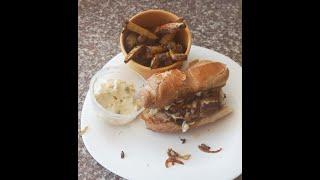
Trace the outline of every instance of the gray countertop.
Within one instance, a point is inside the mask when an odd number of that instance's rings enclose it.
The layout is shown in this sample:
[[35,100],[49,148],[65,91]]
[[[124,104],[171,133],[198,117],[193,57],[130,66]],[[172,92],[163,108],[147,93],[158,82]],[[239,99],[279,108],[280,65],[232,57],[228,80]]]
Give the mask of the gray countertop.
[[[168,0],[157,0],[151,1],[147,0],[133,1],[120,0],[116,1],[104,0],[79,0],[78,9],[78,84],[78,127],[80,128],[81,111],[84,100],[89,87],[89,82],[94,73],[100,69],[114,56],[120,52],[119,37],[123,21],[141,11],[149,9],[163,9],[174,13],[185,18],[192,32],[193,38],[193,44],[212,49],[229,57],[241,65],[242,65],[242,39],[241,0],[204,0],[200,1],[184,0],[178,0],[174,1]],[[123,179],[98,164],[90,155],[86,149],[80,136],[78,136],[78,179]],[[241,177],[236,179],[242,179]]]

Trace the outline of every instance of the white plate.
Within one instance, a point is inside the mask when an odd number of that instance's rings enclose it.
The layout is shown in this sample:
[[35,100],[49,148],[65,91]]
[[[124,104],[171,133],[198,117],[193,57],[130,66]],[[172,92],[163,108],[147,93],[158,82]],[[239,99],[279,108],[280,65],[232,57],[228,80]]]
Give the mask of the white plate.
[[[241,174],[242,170],[242,67],[229,58],[212,50],[193,45],[189,55],[189,60],[198,58],[215,60],[227,64],[230,72],[229,80],[224,88],[224,90],[227,95],[227,104],[233,108],[234,112],[223,120],[204,127],[189,131],[184,134],[163,134],[150,131],[145,128],[145,123],[141,120],[137,120],[125,126],[112,126],[97,119],[93,111],[91,102],[87,96],[84,102],[81,117],[81,128],[88,126],[88,130],[82,137],[85,145],[89,152],[96,161],[109,170],[125,178],[132,180],[158,180],[182,179],[186,180],[203,179],[232,179]],[[169,168],[165,167],[164,163],[167,157],[166,150],[170,147],[182,154],[191,153],[191,158],[185,162],[185,165],[176,165]],[[224,148],[218,153],[205,153],[199,150],[197,145],[205,143],[214,149],[220,147]],[[112,66],[123,65],[123,54],[118,54],[107,63],[106,66]],[[185,144],[181,144],[179,137],[183,137],[187,140]],[[125,153],[125,158],[121,160],[120,155],[122,149]]]

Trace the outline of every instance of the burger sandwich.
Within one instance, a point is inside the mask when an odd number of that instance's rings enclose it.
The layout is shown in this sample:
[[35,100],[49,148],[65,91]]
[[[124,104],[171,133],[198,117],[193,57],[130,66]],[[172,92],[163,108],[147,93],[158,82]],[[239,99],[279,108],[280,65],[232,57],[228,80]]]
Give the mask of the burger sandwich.
[[216,121],[226,116],[232,112],[232,109],[225,104],[226,96],[222,90],[222,87],[225,86],[229,75],[229,71],[225,64],[219,62],[215,62],[207,60],[196,60],[188,64],[189,65],[186,70],[175,69],[153,75],[148,79],[146,84],[140,92],[141,98],[141,102],[145,109],[139,116],[145,121],[146,127],[151,130],[158,132],[166,132],[170,133],[179,132],[185,132],[190,129],[199,127]]

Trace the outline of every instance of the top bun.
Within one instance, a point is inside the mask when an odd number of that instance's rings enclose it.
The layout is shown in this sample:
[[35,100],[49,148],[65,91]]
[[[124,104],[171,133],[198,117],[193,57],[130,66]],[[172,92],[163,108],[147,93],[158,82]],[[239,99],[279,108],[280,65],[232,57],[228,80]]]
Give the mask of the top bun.
[[224,86],[225,85],[229,75],[229,71],[225,64],[219,62],[215,62],[207,60],[197,60],[190,63],[188,68],[184,72],[176,69],[152,75],[147,81],[146,85],[140,92],[142,103],[145,108],[161,108],[173,102],[178,99],[182,98],[191,93],[196,93],[196,92],[215,88]]
[[194,92],[196,92],[200,91],[224,86],[229,76],[229,71],[225,64],[219,62],[215,62],[207,60],[201,60],[191,64],[186,71],[187,76],[189,80],[189,84]]

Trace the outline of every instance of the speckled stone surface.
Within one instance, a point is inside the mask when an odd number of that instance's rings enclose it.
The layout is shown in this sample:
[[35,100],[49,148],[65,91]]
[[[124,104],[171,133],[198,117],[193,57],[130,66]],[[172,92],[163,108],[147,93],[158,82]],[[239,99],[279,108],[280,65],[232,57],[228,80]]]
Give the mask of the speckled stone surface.
[[[241,4],[241,0],[204,0],[200,1],[190,0],[178,0],[174,1],[168,0],[157,0],[151,1],[147,0],[133,1],[120,0],[116,1],[106,0],[79,0],[78,7],[78,59],[79,63],[78,68],[78,127],[80,128],[81,109],[87,92],[89,87],[89,82],[94,73],[100,69],[107,61],[120,52],[119,41],[119,34],[121,30],[123,20],[128,18],[143,10],[152,9],[163,9],[174,13],[185,18],[192,32],[193,38],[193,44],[212,49],[225,55],[242,65],[242,46],[241,42],[242,38]],[[109,171],[97,163],[90,155],[85,148],[81,137],[78,135],[78,179],[84,180],[95,179],[107,179],[105,180],[124,179],[119,176]],[[242,179],[241,177],[236,179]]]

